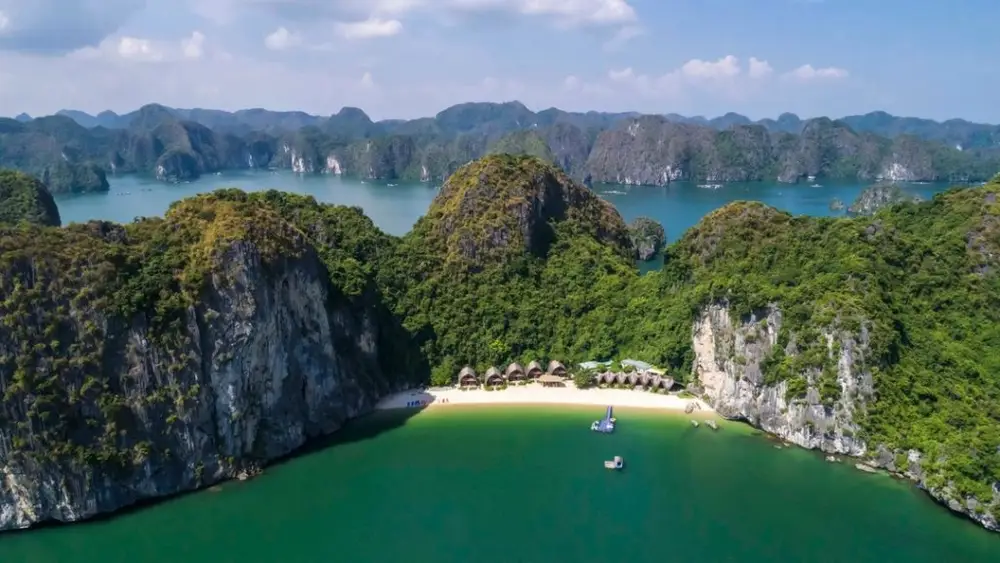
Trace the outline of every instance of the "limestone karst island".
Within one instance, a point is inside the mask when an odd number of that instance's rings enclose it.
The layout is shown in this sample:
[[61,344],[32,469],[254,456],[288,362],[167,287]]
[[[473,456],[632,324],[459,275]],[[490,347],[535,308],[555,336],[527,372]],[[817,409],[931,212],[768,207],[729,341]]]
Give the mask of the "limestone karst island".
[[43,1],[0,3],[0,116],[0,181],[0,563],[394,563],[661,563],[666,562],[997,563],[1000,559],[1000,117],[996,103],[999,4],[968,9],[819,2],[642,2],[638,0],[371,2],[207,0],[203,3]]

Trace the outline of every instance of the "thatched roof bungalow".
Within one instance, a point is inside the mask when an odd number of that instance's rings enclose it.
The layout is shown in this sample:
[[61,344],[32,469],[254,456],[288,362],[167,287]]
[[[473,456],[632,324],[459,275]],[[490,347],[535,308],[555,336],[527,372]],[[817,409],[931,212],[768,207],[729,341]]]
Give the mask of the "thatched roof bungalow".
[[525,373],[522,367],[517,363],[515,362],[508,365],[505,371],[505,377],[509,380],[514,381],[521,380],[525,378]]
[[636,386],[641,384],[641,376],[636,373],[628,373],[625,378],[628,384],[632,386]]
[[476,372],[472,367],[466,366],[459,372],[458,381],[458,387],[478,386],[479,382]]
[[563,377],[557,375],[549,374],[544,374],[538,377],[538,381],[544,386],[564,386]]
[[612,372],[605,372],[598,375],[598,384],[606,385],[610,385],[615,384],[616,374]]
[[495,367],[491,366],[486,372],[484,378],[484,385],[489,386],[501,385],[504,383],[504,379],[499,370]]
[[649,374],[644,386],[654,389],[661,389],[670,390],[673,386],[674,380],[670,377],[666,377],[654,374]]
[[549,361],[547,373],[553,375],[561,376],[565,376],[567,372],[563,364],[555,360]]
[[537,361],[533,361],[528,364],[526,373],[527,377],[532,379],[536,379],[544,373],[544,371],[541,366]]

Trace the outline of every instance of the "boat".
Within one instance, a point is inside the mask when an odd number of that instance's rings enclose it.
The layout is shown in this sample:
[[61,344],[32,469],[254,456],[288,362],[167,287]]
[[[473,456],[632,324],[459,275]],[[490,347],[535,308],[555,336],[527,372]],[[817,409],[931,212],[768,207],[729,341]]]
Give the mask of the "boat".
[[811,187],[815,188],[819,188],[823,187],[822,185],[818,184],[812,184]]
[[698,421],[692,419],[690,422],[691,422],[692,426],[696,427],[696,429],[699,425]]
[[601,420],[592,422],[591,429],[593,431],[605,433],[610,433],[614,431],[616,420],[613,415],[613,410],[611,406],[608,406],[605,417]]
[[616,456],[611,460],[606,460],[604,463],[605,468],[607,469],[622,470],[624,463],[622,456]]
[[706,423],[712,430],[718,430],[718,426],[716,422],[713,420],[707,420]]

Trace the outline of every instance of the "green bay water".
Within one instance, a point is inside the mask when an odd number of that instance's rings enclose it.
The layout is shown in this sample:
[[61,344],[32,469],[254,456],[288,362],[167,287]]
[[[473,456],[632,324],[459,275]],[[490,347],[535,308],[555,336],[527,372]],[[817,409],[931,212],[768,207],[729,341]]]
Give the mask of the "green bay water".
[[[109,177],[111,188],[108,193],[60,196],[56,198],[63,224],[98,219],[127,222],[139,216],[162,216],[170,204],[179,199],[225,187],[237,187],[247,191],[275,189],[314,196],[318,201],[360,207],[382,230],[395,235],[405,234],[428,209],[438,190],[438,184],[368,182],[331,175],[296,175],[289,172],[232,172],[205,176],[191,183],[169,184],[138,176]],[[719,189],[700,188],[691,182],[678,182],[665,187],[604,185],[594,185],[595,192],[613,204],[628,222],[639,216],[649,216],[663,224],[669,241],[673,241],[710,211],[736,200],[757,200],[794,214],[825,216],[840,214],[829,209],[830,202],[835,197],[849,205],[866,186],[861,183],[826,183],[821,187],[763,182],[723,184]],[[943,184],[907,184],[903,189],[926,199],[947,187]]]
[[[354,422],[335,436],[335,443],[269,468],[260,478],[179,497],[105,520],[0,535],[0,561],[24,563],[215,563],[242,562],[573,563],[644,562],[971,563],[1000,561],[1000,537],[949,514],[911,486],[882,475],[869,475],[797,448],[776,449],[773,442],[736,423],[724,423],[719,431],[692,427],[683,416],[620,408],[618,432],[609,436],[589,432],[589,423],[604,412],[601,407],[456,407],[433,408],[410,417],[406,412],[381,413]],[[621,473],[603,469],[602,461],[621,454],[627,465]]]

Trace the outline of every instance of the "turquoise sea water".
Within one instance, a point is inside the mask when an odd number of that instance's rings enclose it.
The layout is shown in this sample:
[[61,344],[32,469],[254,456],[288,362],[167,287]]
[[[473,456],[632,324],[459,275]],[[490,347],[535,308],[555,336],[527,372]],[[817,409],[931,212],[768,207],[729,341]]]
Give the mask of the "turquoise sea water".
[[[31,563],[211,563],[246,562],[571,563],[644,562],[973,563],[1000,562],[1000,535],[987,532],[949,514],[912,487],[885,476],[864,474],[846,464],[827,463],[818,455],[795,448],[775,449],[774,443],[740,424],[724,423],[718,432],[693,427],[681,416],[620,408],[618,432],[602,436],[587,429],[604,408],[570,407],[442,407],[403,420],[404,413],[383,413],[357,421],[337,436],[335,444],[270,468],[259,478],[185,496],[107,520],[1,535],[0,561]],[[625,471],[609,473],[601,464],[615,455],[625,457]]]
[[[386,233],[404,235],[426,211],[437,192],[436,184],[366,182],[329,175],[304,177],[285,172],[235,172],[206,176],[194,182],[183,184],[167,184],[150,179],[134,176],[111,178],[111,193],[57,197],[63,223],[100,219],[127,222],[138,216],[161,216],[172,202],[185,197],[225,187],[238,187],[247,191],[274,189],[312,195],[319,201],[361,207]],[[681,182],[665,187],[600,185],[593,186],[596,192],[615,205],[624,218],[629,221],[639,216],[650,216],[664,225],[669,240],[674,240],[707,213],[732,201],[749,199],[758,200],[794,214],[825,216],[835,214],[829,210],[829,203],[835,197],[849,205],[866,186],[860,183],[828,183],[822,187],[769,183],[730,183],[718,189],[700,188],[690,182]],[[948,186],[940,184],[913,184],[905,186],[906,190],[926,198]]]

